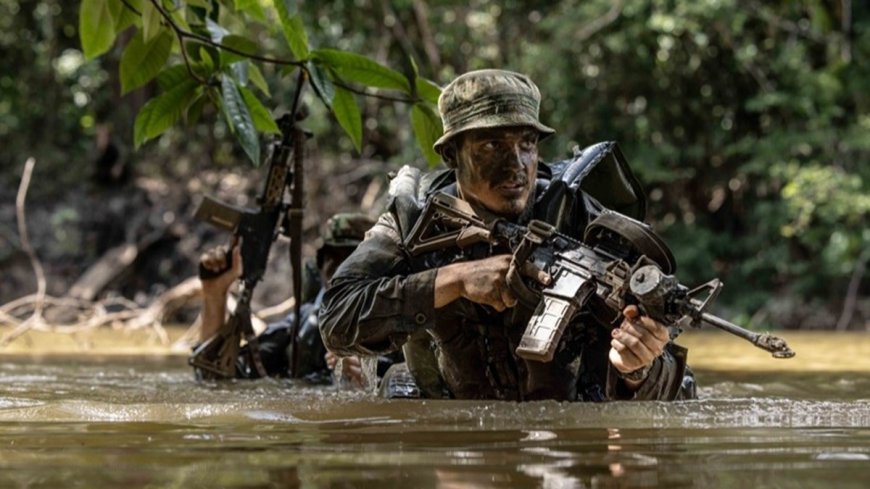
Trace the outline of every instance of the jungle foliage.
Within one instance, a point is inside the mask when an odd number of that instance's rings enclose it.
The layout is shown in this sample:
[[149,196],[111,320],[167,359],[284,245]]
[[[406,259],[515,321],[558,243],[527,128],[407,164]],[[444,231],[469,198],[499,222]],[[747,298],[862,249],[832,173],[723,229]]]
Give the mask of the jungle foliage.
[[[541,146],[545,160],[565,159],[573,146],[616,139],[648,191],[651,202],[649,218],[676,251],[682,281],[696,284],[717,275],[727,283],[720,303],[739,321],[758,327],[833,327],[841,319],[859,328],[870,318],[864,269],[870,254],[870,110],[870,5],[849,0],[562,0],[558,1],[348,0],[309,2],[254,0],[87,0],[75,5],[49,0],[0,0],[0,45],[4,51],[0,90],[0,131],[4,188],[13,189],[24,158],[33,153],[59,176],[44,184],[46,193],[86,180],[92,148],[105,126],[139,173],[178,179],[200,168],[191,159],[252,171],[238,161],[259,161],[259,141],[275,129],[270,117],[290,106],[300,70],[314,87],[304,97],[312,113],[307,123],[330,172],[353,172],[358,161],[385,161],[380,173],[406,163],[424,166],[435,157],[427,148],[440,129],[433,107],[440,86],[466,70],[498,66],[526,73],[542,88],[542,120],[559,132]],[[11,246],[15,233],[0,227]],[[12,193],[0,193],[5,207]]]
[[[366,94],[348,85],[353,83],[400,92],[407,96],[403,101],[412,105],[412,120],[423,151],[431,163],[437,163],[437,156],[431,149],[431,142],[440,137],[440,123],[434,108],[441,90],[434,84],[418,76],[416,69],[407,77],[360,54],[329,48],[313,49],[295,1],[279,0],[268,6],[258,1],[244,0],[223,1],[189,0],[183,3],[160,0],[82,0],[79,15],[79,34],[85,58],[91,59],[107,52],[116,41],[118,33],[132,27],[135,32],[122,51],[119,69],[122,95],[156,79],[161,92],[140,109],[134,125],[134,143],[136,147],[158,136],[181,119],[197,123],[204,103],[211,102],[219,107],[227,124],[252,163],[257,167],[261,160],[259,135],[280,133],[271,113],[263,105],[253,90],[257,89],[265,97],[272,96],[258,63],[279,66],[281,76],[298,74],[297,91],[308,81],[323,104],[330,109],[359,152],[362,141],[362,117],[352,93]],[[287,58],[261,55],[257,39],[258,30],[273,35],[279,30],[286,41]],[[262,25],[263,29],[255,29],[254,24]]]

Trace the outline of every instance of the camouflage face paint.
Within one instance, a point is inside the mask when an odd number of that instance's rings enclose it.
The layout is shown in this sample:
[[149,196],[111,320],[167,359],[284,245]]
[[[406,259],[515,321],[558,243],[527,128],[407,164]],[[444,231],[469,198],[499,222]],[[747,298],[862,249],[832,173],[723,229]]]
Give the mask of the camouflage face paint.
[[463,134],[458,142],[459,148],[457,152],[459,184],[465,198],[503,217],[514,218],[521,214],[525,208],[534,185],[538,159],[537,146],[538,133],[534,128],[526,127],[471,130]]

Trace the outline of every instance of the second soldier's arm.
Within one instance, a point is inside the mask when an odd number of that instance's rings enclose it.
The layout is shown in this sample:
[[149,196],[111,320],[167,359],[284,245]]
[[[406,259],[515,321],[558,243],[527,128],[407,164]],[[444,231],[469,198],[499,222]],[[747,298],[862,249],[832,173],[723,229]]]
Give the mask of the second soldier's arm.
[[227,252],[226,247],[217,247],[206,252],[200,257],[201,266],[212,272],[223,272],[211,278],[201,278],[202,309],[201,316],[200,341],[204,341],[214,335],[223,324],[226,318],[226,311],[227,295],[230,287],[242,274],[242,266],[240,248],[234,241],[232,245],[231,265],[226,264]]
[[344,356],[358,354],[367,356],[398,350],[410,334],[422,328],[434,327],[434,289],[437,270],[412,273],[400,245],[400,238],[391,214],[384,214],[369,232],[368,236],[339,268],[331,280],[320,313],[320,327],[324,343],[329,350]]

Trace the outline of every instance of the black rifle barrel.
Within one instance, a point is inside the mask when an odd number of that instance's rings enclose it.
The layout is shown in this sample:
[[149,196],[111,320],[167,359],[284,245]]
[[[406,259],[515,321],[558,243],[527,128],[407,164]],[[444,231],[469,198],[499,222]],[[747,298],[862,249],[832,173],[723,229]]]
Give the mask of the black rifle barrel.
[[750,331],[709,313],[702,313],[701,318],[704,323],[745,339],[760,348],[771,353],[774,358],[790,358],[796,354],[787,344],[784,339],[764,333],[758,333]]

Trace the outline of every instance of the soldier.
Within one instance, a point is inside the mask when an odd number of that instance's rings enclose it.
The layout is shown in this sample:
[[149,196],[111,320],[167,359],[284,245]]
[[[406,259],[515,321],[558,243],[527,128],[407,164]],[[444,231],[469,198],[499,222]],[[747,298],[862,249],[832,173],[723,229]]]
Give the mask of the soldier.
[[580,237],[588,222],[602,212],[603,205],[577,187],[570,194],[546,191],[558,175],[538,158],[538,142],[555,131],[538,121],[540,92],[527,76],[503,70],[479,70],[461,75],[443,90],[438,104],[445,132],[433,147],[450,169],[421,176],[406,166],[393,183],[393,202],[332,279],[321,308],[321,331],[328,350],[343,354],[380,354],[405,347],[406,368],[394,367],[400,385],[416,381],[422,396],[468,399],[557,400],[661,399],[694,397],[694,383],[685,366],[685,350],[670,342],[666,326],[639,314],[634,306],[625,309],[622,324],[612,331],[589,313],[581,313],[569,325],[553,361],[546,363],[522,359],[513,353],[533,311],[520,307],[505,278],[511,258],[507,250],[494,250],[491,257],[444,264],[446,254],[421,260],[409,255],[402,245],[419,214],[419,207],[404,203],[440,191],[466,200],[486,222],[499,218],[526,225],[532,218],[545,220],[570,236]]
[[[224,320],[226,312],[226,299],[229,288],[241,274],[243,265],[239,246],[233,246],[232,267],[226,264],[226,247],[218,247],[203,254],[200,261],[204,268],[214,271],[227,270],[221,274],[209,279],[201,279],[203,299],[201,341],[208,339],[218,330]],[[330,218],[324,227],[322,235],[322,244],[317,251],[316,264],[319,277],[312,278],[315,283],[324,284],[331,278],[338,266],[356,247],[362,240],[366,231],[373,225],[374,221],[366,216],[359,214],[339,213]],[[298,375],[313,383],[330,383],[332,365],[327,365],[326,352],[321,339],[317,319],[317,313],[323,297],[323,288],[319,288],[310,301],[304,303],[301,308],[302,323],[298,334],[299,368]],[[292,357],[290,335],[296,316],[291,313],[280,321],[270,325],[258,338],[261,359],[268,376],[289,377]],[[245,345],[240,351],[236,365],[236,378],[257,378],[258,374],[253,365],[249,346]],[[359,361],[345,362],[345,374],[352,380],[360,380],[361,373]]]

